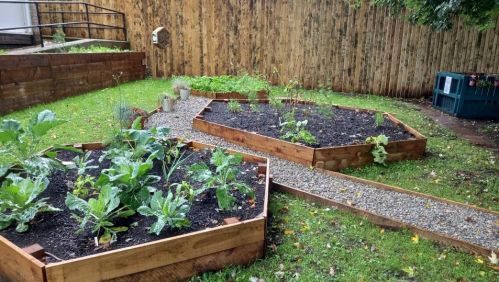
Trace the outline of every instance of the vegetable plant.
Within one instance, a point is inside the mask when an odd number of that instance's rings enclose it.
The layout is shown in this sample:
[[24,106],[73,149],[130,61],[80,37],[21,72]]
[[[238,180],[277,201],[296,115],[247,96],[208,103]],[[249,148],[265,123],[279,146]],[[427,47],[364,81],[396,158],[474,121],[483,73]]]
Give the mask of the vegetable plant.
[[188,202],[184,197],[177,195],[174,196],[172,192],[168,191],[167,197],[163,197],[162,191],[156,191],[152,197],[149,205],[144,205],[138,208],[139,213],[144,216],[155,216],[157,221],[150,226],[149,233],[153,233],[159,235],[165,226],[168,226],[174,228],[181,228],[190,226],[190,222],[186,217],[186,216],[190,209]]
[[179,195],[185,198],[191,203],[195,200],[196,197],[205,191],[204,189],[194,189],[194,188],[191,184],[186,181],[182,181],[181,183],[175,183],[170,186],[175,189],[176,195]]
[[241,112],[242,110],[241,104],[238,101],[234,100],[230,100],[227,105],[229,111],[232,112],[236,113],[237,112]]
[[366,141],[367,144],[374,144],[374,148],[370,151],[374,158],[374,162],[384,165],[386,165],[385,162],[387,158],[388,153],[386,151],[384,147],[388,144],[388,137],[382,134],[375,137],[373,136],[367,138]]
[[67,193],[65,203],[70,210],[79,212],[79,214],[73,214],[73,217],[80,223],[78,233],[82,233],[87,225],[91,225],[91,230],[99,239],[99,243],[106,243],[115,241],[118,232],[123,232],[129,229],[126,227],[118,227],[114,226],[113,220],[120,218],[126,218],[134,214],[134,210],[129,209],[125,206],[120,207],[119,188],[109,185],[105,185],[101,188],[97,199],[93,198],[86,201],[71,194],[72,193]]
[[87,175],[79,175],[74,183],[74,188],[73,186],[72,194],[80,198],[87,198],[90,192],[90,189],[95,189],[95,179],[93,176]]
[[211,77],[206,76],[192,77],[180,77],[189,83],[192,89],[215,92],[236,92],[243,93],[253,91],[267,90],[269,86],[268,82],[261,77],[251,76],[247,74],[245,74],[238,76],[230,76],[226,75]]
[[212,154],[210,161],[210,163],[216,167],[215,172],[212,171],[206,163],[200,163],[192,165],[189,169],[188,174],[196,181],[203,183],[202,189],[206,190],[211,188],[215,189],[217,199],[219,208],[223,210],[227,210],[233,208],[236,198],[231,194],[232,190],[239,190],[243,195],[248,195],[253,199],[255,195],[253,189],[246,184],[237,180],[237,176],[239,172],[237,166],[241,164],[243,158],[241,154],[226,154],[223,150],[218,148]]
[[23,178],[15,174],[9,174],[4,181],[0,190],[0,230],[4,229],[15,223],[17,224],[16,229],[17,232],[25,232],[29,228],[28,223],[33,220],[38,213],[47,212],[55,212],[61,210],[46,203],[47,198],[43,198],[37,199],[41,193],[45,190],[49,182],[45,177],[39,177],[34,179],[28,178]]
[[305,128],[308,123],[308,120],[296,121],[294,115],[295,115],[294,110],[291,111],[284,114],[284,122],[279,123],[281,127],[281,132],[285,133],[281,137],[282,139],[289,140],[294,143],[298,142],[302,142],[306,144],[316,144],[317,142],[315,136],[309,131]]
[[57,119],[55,114],[49,110],[45,110],[32,117],[26,126],[22,126],[20,122],[12,119],[4,120],[0,123],[0,145],[4,145],[0,149],[0,153],[6,155],[13,163],[6,166],[0,167],[0,176],[5,175],[8,168],[15,165],[19,167],[23,170],[32,175],[48,175],[54,168],[63,168],[62,164],[55,159],[55,152],[47,153],[47,157],[38,155],[37,151],[42,138],[46,135],[49,130],[66,122],[65,120]]
[[374,116],[375,126],[379,128],[380,127],[382,126],[384,122],[384,118],[385,118],[383,113],[379,112],[376,112]]
[[90,158],[92,152],[88,150],[83,156],[79,156],[79,155],[73,158],[73,162],[68,165],[69,170],[70,169],[77,169],[77,173],[79,176],[84,175],[87,170],[89,169],[93,169],[98,168],[98,166],[92,165],[88,165],[95,161],[91,159]]
[[102,171],[102,173],[96,183],[99,186],[110,184],[118,187],[122,190],[120,193],[120,199],[123,204],[134,210],[135,210],[144,203],[148,203],[150,199],[150,193],[156,190],[152,185],[160,180],[159,176],[149,174],[149,173],[153,167],[153,162],[151,157],[144,161],[142,160],[133,160],[123,157],[113,158],[111,167]]
[[269,99],[269,105],[274,108],[278,110],[280,110],[284,108],[284,104],[281,99],[273,96],[272,95]]

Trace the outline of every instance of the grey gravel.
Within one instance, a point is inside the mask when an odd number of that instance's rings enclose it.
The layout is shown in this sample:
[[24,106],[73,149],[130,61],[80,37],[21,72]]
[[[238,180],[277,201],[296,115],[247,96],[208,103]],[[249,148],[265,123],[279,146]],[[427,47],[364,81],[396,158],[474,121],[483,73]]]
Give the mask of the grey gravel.
[[490,213],[407,194],[392,191],[388,191],[364,184],[328,175],[317,171],[311,170],[305,166],[252,150],[227,142],[220,138],[196,131],[192,129],[192,118],[209,103],[209,99],[197,97],[191,97],[186,101],[180,101],[176,106],[175,113],[157,113],[150,117],[146,126],[167,126],[171,128],[171,136],[189,139],[266,157],[270,159],[271,169],[275,182],[288,186],[304,190],[340,202],[353,205],[358,208],[400,221],[414,226],[421,227],[452,237],[479,245],[488,249],[495,250],[499,249],[499,216]]

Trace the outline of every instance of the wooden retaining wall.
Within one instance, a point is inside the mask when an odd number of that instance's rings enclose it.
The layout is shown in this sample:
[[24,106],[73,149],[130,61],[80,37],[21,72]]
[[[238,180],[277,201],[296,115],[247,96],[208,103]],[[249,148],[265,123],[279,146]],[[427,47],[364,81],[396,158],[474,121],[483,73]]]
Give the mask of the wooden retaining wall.
[[[134,50],[145,51],[152,74],[159,77],[175,75],[201,75],[235,74],[241,69],[265,75],[275,83],[297,78],[306,87],[328,86],[337,91],[347,92],[370,93],[401,97],[419,97],[431,95],[436,72],[440,70],[450,71],[499,73],[499,20],[496,29],[480,32],[464,26],[462,21],[457,21],[452,31],[437,33],[424,26],[415,26],[400,18],[391,17],[387,9],[372,6],[366,1],[357,9],[343,0],[292,1],[233,0],[215,1],[168,0],[162,1],[147,0],[135,1],[89,0],[88,2],[118,10],[126,13],[129,39]],[[170,44],[165,50],[152,46],[150,35],[157,26],[164,26],[170,32]],[[108,16],[103,23],[119,24],[120,19]],[[111,31],[102,31],[104,38],[113,39],[117,37]]]
[[122,53],[80,54],[41,54],[19,55],[8,55],[0,56],[0,114],[4,114],[38,104],[50,102],[94,90],[108,87],[113,85],[113,74],[123,72],[121,82],[143,79],[145,75],[145,54],[141,52],[126,52]]

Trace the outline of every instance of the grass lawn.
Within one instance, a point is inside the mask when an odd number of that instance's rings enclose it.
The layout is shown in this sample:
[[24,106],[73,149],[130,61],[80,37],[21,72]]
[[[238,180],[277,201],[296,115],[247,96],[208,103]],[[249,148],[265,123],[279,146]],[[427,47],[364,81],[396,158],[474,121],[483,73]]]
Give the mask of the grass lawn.
[[[266,281],[381,281],[491,281],[498,279],[497,272],[488,267],[486,258],[479,258],[443,247],[426,240],[416,240],[408,231],[393,231],[383,230],[361,219],[343,212],[329,210],[277,193],[272,198],[271,211],[275,214],[269,227],[269,251],[265,260],[257,262],[246,268],[234,267],[220,272],[204,275],[193,280],[220,281],[249,281],[251,277],[262,278]],[[346,95],[324,90],[303,91],[303,98],[314,99],[320,98],[336,104],[383,110],[390,112],[428,137],[428,156],[418,161],[407,161],[390,164],[386,167],[373,165],[358,169],[348,169],[346,173],[442,197],[498,210],[499,164],[490,151],[473,146],[432,122],[410,104],[394,99],[368,95]],[[132,106],[140,107],[148,111],[156,108],[158,95],[171,89],[171,81],[149,79],[102,90],[9,114],[0,119],[11,118],[26,121],[34,114],[44,109],[50,109],[69,122],[49,133],[49,138],[40,145],[40,149],[55,143],[77,143],[105,140],[111,137],[118,124],[113,116],[116,103],[122,99]],[[281,95],[282,89],[274,88],[273,95]]]
[[206,274],[191,280],[194,281],[258,281],[250,278],[263,278],[266,282],[273,281],[493,281],[498,278],[497,272],[489,268],[483,258],[474,257],[436,244],[430,241],[423,240],[406,231],[391,231],[380,228],[365,220],[337,210],[332,210],[285,195],[277,193],[271,196],[269,211],[276,216],[271,218],[271,223],[268,229],[268,246],[266,258],[247,267],[231,267],[219,272]]

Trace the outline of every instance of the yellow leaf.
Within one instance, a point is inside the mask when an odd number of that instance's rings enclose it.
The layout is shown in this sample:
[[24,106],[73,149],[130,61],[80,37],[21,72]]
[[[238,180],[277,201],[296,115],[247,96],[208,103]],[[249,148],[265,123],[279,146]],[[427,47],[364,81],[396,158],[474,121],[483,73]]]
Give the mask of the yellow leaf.
[[380,233],[383,234],[384,234],[385,230],[382,228],[381,230],[380,228]]
[[481,271],[480,270],[479,275],[483,277],[483,275],[484,277],[486,273],[485,272],[485,271]]
[[483,264],[484,262],[482,258],[481,257],[477,257],[475,261],[475,262],[479,264]]
[[494,265],[499,263],[499,260],[495,252],[491,252],[491,256],[488,257],[488,258],[490,262],[490,263]]
[[293,235],[296,233],[292,230],[290,230],[286,229],[285,231],[284,229],[284,234],[287,235]]
[[419,242],[419,235],[417,234],[415,234],[411,239],[414,244],[420,243]]

